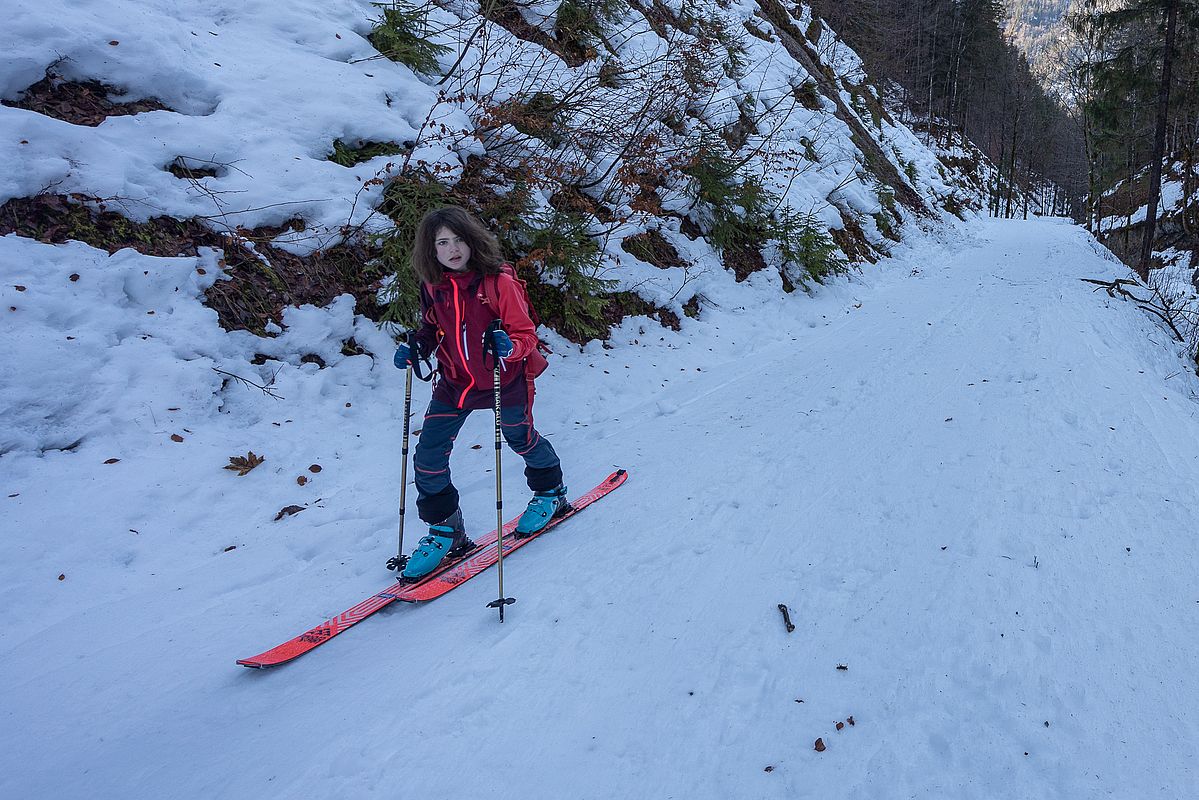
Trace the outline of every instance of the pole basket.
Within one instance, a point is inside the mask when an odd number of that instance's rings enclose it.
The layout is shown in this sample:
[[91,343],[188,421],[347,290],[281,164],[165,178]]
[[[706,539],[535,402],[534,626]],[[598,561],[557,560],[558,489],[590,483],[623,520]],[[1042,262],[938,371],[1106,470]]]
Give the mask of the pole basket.
[[517,599],[510,597],[502,597],[491,602],[486,606],[489,608],[499,608],[499,620],[502,624],[504,620],[504,606],[515,603]]

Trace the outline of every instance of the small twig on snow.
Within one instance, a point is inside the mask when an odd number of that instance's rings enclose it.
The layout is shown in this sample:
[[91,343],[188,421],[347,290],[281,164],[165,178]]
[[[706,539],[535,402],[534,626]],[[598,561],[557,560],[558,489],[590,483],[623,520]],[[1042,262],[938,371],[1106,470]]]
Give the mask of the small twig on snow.
[[285,399],[277,393],[277,390],[273,388],[277,376],[283,367],[280,367],[271,377],[269,381],[264,385],[260,385],[240,376],[214,367],[213,371],[248,386],[261,390],[264,394],[277,400]]

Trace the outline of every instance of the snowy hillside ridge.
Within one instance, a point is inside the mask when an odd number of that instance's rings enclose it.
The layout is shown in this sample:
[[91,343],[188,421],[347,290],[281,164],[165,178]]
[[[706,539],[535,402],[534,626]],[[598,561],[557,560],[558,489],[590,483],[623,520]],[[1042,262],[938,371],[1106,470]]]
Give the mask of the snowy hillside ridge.
[[[334,139],[412,139],[437,92],[405,69],[370,60],[378,54],[363,37],[371,28],[372,4],[350,0],[296,3],[285,15],[268,2],[191,4],[124,2],[86,5],[18,0],[7,7],[0,64],[0,98],[12,102],[49,72],[68,80],[100,81],[123,92],[122,100],[153,98],[171,109],[110,118],[95,128],[71,125],[46,116],[11,108],[1,109],[0,162],[21,167],[5,170],[0,180],[0,201],[50,191],[108,199],[134,221],[156,216],[215,217],[246,227],[280,224],[297,215],[307,220],[314,235],[279,237],[309,251],[325,245],[345,223],[357,223],[370,214],[370,206],[353,208],[363,177],[326,159]],[[193,165],[213,168],[217,174],[198,183],[178,178],[166,168],[180,158]]]
[[1064,216],[1068,201],[1063,192],[1051,183],[1045,182],[1027,188],[1012,183],[986,154],[974,143],[953,128],[948,120],[934,115],[932,119],[933,132],[929,132],[929,118],[927,114],[917,114],[906,105],[901,87],[893,84],[884,89],[884,104],[891,114],[919,137],[920,141],[936,155],[940,163],[936,167],[939,174],[952,183],[953,191],[940,200],[941,207],[963,218],[971,212],[980,211],[994,216],[1032,214],[1040,216]]
[[[1183,226],[1181,218],[1185,210],[1195,215],[1195,207],[1199,202],[1199,165],[1185,162],[1177,158],[1170,158],[1163,161],[1161,192],[1157,211],[1159,225],[1163,226],[1160,236],[1167,237],[1182,232]],[[1143,194],[1147,166],[1131,179],[1120,181],[1102,193],[1101,207],[1105,214],[1099,225],[1101,235],[1109,235],[1122,229],[1144,223],[1147,213],[1147,206]]]
[[[342,0],[329,4],[300,3],[284,15],[267,3],[210,3],[182,8],[166,3],[114,3],[80,9],[57,2],[18,2],[3,33],[0,66],[0,162],[21,166],[0,176],[0,202],[47,192],[96,200],[136,221],[156,216],[198,218],[225,232],[283,226],[270,243],[298,253],[321,251],[345,237],[389,230],[393,223],[378,211],[384,182],[406,169],[420,168],[453,185],[471,156],[567,168],[569,178],[620,220],[615,226],[590,215],[588,223],[603,248],[596,272],[679,314],[696,294],[681,290],[696,270],[652,267],[618,246],[626,237],[658,231],[700,272],[718,264],[703,238],[709,220],[676,156],[691,152],[705,132],[725,140],[739,176],[757,176],[777,203],[844,235],[837,241],[853,260],[877,257],[910,213],[903,206],[939,205],[953,194],[954,176],[938,173],[936,160],[907,129],[877,111],[874,90],[862,83],[859,60],[805,13],[794,19],[779,4],[742,2],[703,12],[679,2],[614,7],[602,35],[604,57],[570,67],[556,54],[481,17],[478,5],[449,2],[431,8],[427,23],[429,39],[443,45],[438,74],[422,75],[380,56],[367,39],[382,11],[373,3]],[[94,127],[73,125],[12,105],[45,76],[82,83],[97,80],[121,93],[118,102],[153,99],[162,109],[107,119]],[[494,120],[496,111],[512,101],[583,87],[587,96],[560,125],[601,134],[555,147]],[[347,167],[329,160],[331,153],[373,142],[393,143],[400,149]],[[710,58],[691,76],[671,53],[681,50]],[[657,93],[637,114],[615,117],[648,85]],[[557,194],[553,180],[534,193],[534,209],[546,210]],[[557,4],[539,5],[541,29],[553,31]],[[734,37],[714,44],[703,23]],[[768,247],[763,257],[781,269],[779,250]],[[625,73],[616,83],[599,74],[605,67]],[[643,140],[654,145],[647,153],[629,147]],[[701,230],[680,233],[688,218]]]
[[[146,4],[116,3],[79,8],[56,2],[19,2],[0,36],[0,164],[0,203],[48,193],[139,221],[155,217],[198,221],[233,237],[222,258],[213,241],[178,259],[140,256],[137,228],[111,254],[68,242],[49,248],[14,235],[0,237],[8,371],[17,378],[3,393],[0,451],[74,449],[89,438],[143,426],[159,430],[165,408],[184,408],[183,414],[244,410],[246,382],[264,386],[326,367],[384,380],[392,346],[346,295],[321,305],[272,309],[257,324],[231,325],[213,296],[226,285],[264,282],[275,294],[250,296],[259,304],[291,292],[280,269],[244,232],[271,225],[275,258],[329,248],[347,233],[391,230],[393,222],[374,208],[397,162],[424,163],[450,184],[483,155],[500,159],[508,152],[554,164],[574,163],[616,221],[585,217],[601,248],[598,274],[672,312],[689,333],[696,329],[688,315],[778,300],[789,282],[776,245],[763,251],[776,268],[734,274],[698,228],[712,221],[678,165],[644,183],[636,170],[662,166],[609,152],[606,141],[575,135],[557,149],[506,124],[480,129],[482,103],[492,110],[528,91],[580,86],[592,94],[570,129],[642,135],[673,159],[712,130],[738,144],[730,153],[783,203],[846,235],[837,241],[854,258],[876,258],[898,239],[912,208],[939,207],[960,193],[953,172],[880,106],[856,56],[806,12],[795,18],[775,3],[741,3],[711,10],[725,30],[754,30],[726,43],[701,32],[684,3],[618,6],[603,43],[636,79],[610,86],[586,81],[604,65],[591,60],[571,68],[558,55],[479,16],[476,5],[448,4],[430,11],[431,36],[450,47],[439,56],[448,84],[380,56],[367,39],[381,12],[372,3],[341,0],[332,4],[299,3],[285,15],[266,3]],[[111,107],[95,80],[124,92],[116,104],[145,101],[134,115],[99,115],[77,125],[20,106],[24,91],[50,74]],[[665,95],[636,119],[603,117],[604,109],[624,107],[645,79],[698,98],[677,109]],[[405,155],[379,155],[347,168],[328,159],[338,143],[399,142]],[[652,234],[677,254],[677,263],[647,263],[627,241]],[[64,388],[106,369],[129,377],[120,391],[74,392]],[[692,54],[717,53],[685,87],[672,54],[682,40]],[[542,187],[531,198],[543,210],[558,200],[556,193]],[[542,29],[553,30],[553,4],[543,7]],[[37,234],[61,242],[64,226]],[[667,126],[655,113],[684,111]],[[672,27],[689,19],[695,37]],[[311,331],[312,319],[327,320],[327,330]],[[236,262],[229,256],[235,243],[245,257]]]
[[[1150,270],[1149,281],[1157,305],[1176,323],[1177,333],[1184,341],[1199,365],[1199,167],[1175,156],[1163,163],[1161,193],[1154,236],[1153,253],[1154,267]],[[1147,211],[1145,182],[1147,168],[1132,179],[1120,182],[1103,193],[1100,204],[1103,216],[1099,224],[1098,238],[1128,263],[1133,263],[1141,246]]]

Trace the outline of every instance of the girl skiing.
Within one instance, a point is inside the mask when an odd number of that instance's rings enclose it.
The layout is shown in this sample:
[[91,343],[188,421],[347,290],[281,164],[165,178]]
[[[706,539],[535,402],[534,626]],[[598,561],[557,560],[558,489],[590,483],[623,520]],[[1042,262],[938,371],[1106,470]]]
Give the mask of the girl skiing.
[[474,545],[466,536],[457,491],[451,480],[449,460],[455,438],[471,411],[494,407],[494,372],[497,362],[501,372],[500,427],[509,446],[524,459],[527,484],[534,494],[518,523],[516,536],[529,536],[544,527],[552,517],[568,511],[560,461],[551,444],[534,429],[532,415],[533,379],[546,369],[523,285],[503,260],[497,240],[473,214],[452,205],[427,213],[418,227],[410,260],[420,284],[421,326],[408,334],[407,343],[399,345],[394,359],[397,368],[418,367],[420,359],[436,354],[437,364],[433,393],[415,451],[414,460],[418,515],[430,526],[406,564],[401,577],[411,580],[430,574],[447,555],[461,554]]

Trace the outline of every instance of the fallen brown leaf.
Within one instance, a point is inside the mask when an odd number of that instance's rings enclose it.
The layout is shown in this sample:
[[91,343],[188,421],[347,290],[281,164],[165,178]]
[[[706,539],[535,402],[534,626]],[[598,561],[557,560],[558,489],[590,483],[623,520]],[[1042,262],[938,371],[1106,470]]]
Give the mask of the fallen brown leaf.
[[814,749],[818,752],[825,752],[826,748],[822,738],[818,738],[815,742]]
[[230,463],[222,468],[229,470],[237,471],[239,477],[243,476],[265,461],[264,457],[256,455],[253,451],[249,451],[246,456],[234,456],[229,459]]
[[289,505],[280,510],[274,519],[275,521],[279,521],[285,516],[290,516],[305,510],[304,507],[293,505]]

